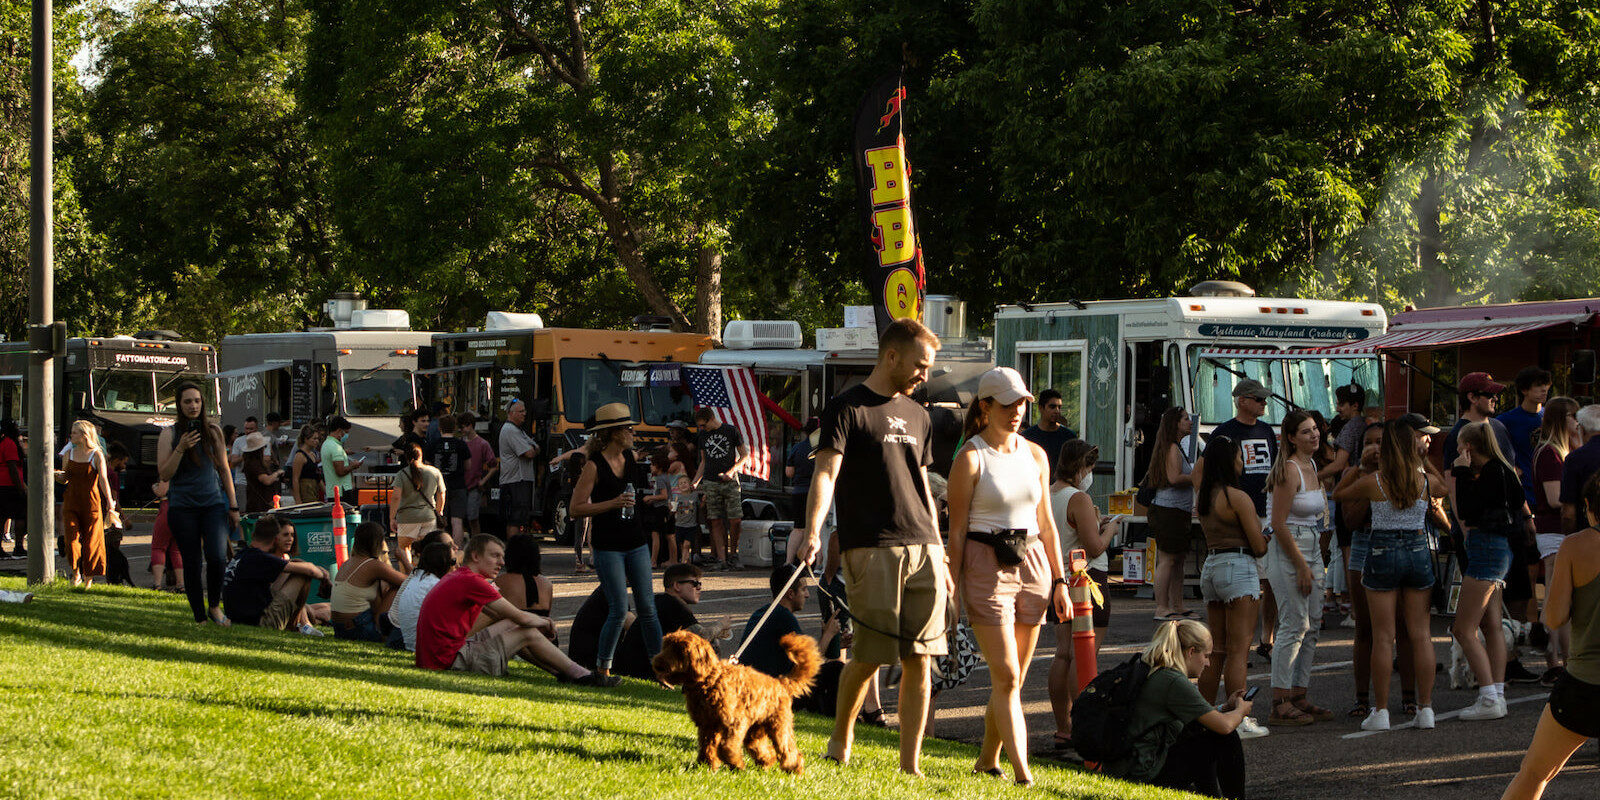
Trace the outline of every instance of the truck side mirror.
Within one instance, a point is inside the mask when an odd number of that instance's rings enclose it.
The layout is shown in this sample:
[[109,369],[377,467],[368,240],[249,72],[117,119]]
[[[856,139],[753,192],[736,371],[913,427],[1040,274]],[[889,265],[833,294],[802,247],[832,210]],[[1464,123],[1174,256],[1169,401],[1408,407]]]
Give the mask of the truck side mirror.
[[1594,384],[1596,377],[1596,350],[1578,350],[1573,353],[1573,359],[1570,376],[1570,381],[1575,384]]

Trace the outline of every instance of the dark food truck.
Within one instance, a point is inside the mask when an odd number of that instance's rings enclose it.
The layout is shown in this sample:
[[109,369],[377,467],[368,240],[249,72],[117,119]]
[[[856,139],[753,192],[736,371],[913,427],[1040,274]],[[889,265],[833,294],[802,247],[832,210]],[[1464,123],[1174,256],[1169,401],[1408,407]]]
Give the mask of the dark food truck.
[[[217,407],[216,384],[208,376],[216,370],[216,350],[212,345],[178,341],[176,334],[164,331],[143,331],[134,336],[68,338],[65,357],[55,360],[56,435],[58,447],[66,443],[72,422],[85,418],[98,425],[107,446],[120,442],[130,454],[121,492],[121,504],[129,508],[153,502],[151,486],[157,478],[158,433],[175,422],[175,387],[190,380],[207,392],[207,407]],[[27,342],[0,343],[0,416],[25,421],[26,373],[30,361]]]
[[[681,385],[677,365],[695,362],[712,344],[709,336],[656,329],[653,317],[635,321],[645,329],[629,331],[545,328],[537,315],[491,312],[484,331],[434,334],[432,349],[423,353],[419,371],[419,395],[449,404],[451,413],[470,411],[478,418],[477,430],[498,451],[498,436],[506,408],[514,398],[525,402],[532,435],[538,446],[535,506],[546,528],[564,537],[568,531],[567,505],[578,471],[567,469],[568,461],[550,462],[584,444],[586,422],[602,404],[626,402],[635,414],[637,445],[642,454],[667,441],[666,423],[676,420],[692,424],[693,399]],[[483,509],[486,519],[498,508],[498,489],[491,483]]]

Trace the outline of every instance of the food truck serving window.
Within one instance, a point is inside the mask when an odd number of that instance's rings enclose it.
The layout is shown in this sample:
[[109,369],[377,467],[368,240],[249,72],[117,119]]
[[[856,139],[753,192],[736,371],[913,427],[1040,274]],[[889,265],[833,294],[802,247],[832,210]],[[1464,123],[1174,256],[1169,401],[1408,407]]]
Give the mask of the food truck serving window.
[[97,370],[92,377],[93,407],[105,411],[117,411],[143,413],[154,413],[156,409],[154,401],[154,384],[151,372],[140,370]]
[[370,370],[348,369],[339,371],[344,391],[344,413],[353,416],[376,416],[399,415],[414,405],[412,381],[408,370],[379,368]]
[[603,405],[615,402],[625,403],[631,408],[637,408],[635,390],[621,385],[620,372],[624,364],[620,362],[581,358],[562,358],[560,362],[560,370],[563,414],[569,423],[581,424]]

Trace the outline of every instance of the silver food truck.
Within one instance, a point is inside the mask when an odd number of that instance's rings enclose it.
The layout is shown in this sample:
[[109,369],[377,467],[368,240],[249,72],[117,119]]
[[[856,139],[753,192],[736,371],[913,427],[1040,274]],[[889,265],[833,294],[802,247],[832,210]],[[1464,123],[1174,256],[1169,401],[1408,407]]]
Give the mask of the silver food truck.
[[[132,336],[71,338],[66,341],[65,357],[55,359],[56,440],[59,447],[66,443],[71,423],[82,418],[96,423],[108,447],[119,442],[129,453],[128,465],[122,480],[121,503],[128,508],[149,503],[153,497],[150,486],[156,479],[157,446],[160,430],[174,423],[176,386],[188,381],[196,383],[208,394],[208,406],[216,408],[216,384],[209,376],[216,371],[217,353],[212,345],[181,341],[171,331],[144,331]],[[25,421],[26,378],[29,356],[27,342],[0,343],[0,417]]]
[[370,310],[355,296],[340,294],[323,306],[333,325],[292,332],[230,335],[221,340],[218,379],[223,423],[241,427],[247,417],[255,416],[264,426],[267,413],[277,413],[287,420],[286,441],[273,444],[286,459],[300,426],[340,415],[353,425],[346,448],[354,459],[368,454],[366,466],[356,474],[361,503],[378,503],[396,465],[389,446],[401,435],[399,417],[419,404],[413,376],[421,349],[427,347],[434,332],[410,330],[408,313],[398,310]]

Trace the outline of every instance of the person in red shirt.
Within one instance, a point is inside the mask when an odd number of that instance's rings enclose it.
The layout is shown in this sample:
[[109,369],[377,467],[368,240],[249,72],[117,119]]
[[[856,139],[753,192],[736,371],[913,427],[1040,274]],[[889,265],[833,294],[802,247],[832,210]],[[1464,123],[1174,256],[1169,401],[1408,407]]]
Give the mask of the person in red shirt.
[[15,542],[13,553],[9,557],[0,552],[0,558],[22,558],[26,556],[25,534],[27,514],[26,481],[19,433],[16,423],[9,419],[0,419],[0,527],[5,529],[5,533],[13,537]]
[[[571,661],[552,641],[556,629],[552,620],[514,607],[490,582],[504,567],[504,546],[496,536],[481,533],[469,539],[464,563],[430,590],[422,604],[417,625],[415,660],[417,667],[439,670],[450,669],[497,676],[504,675],[511,655],[520,654],[533,663],[555,674],[559,681],[598,686],[614,686],[621,681],[614,676],[601,676]],[[493,622],[473,633],[480,612]]]

